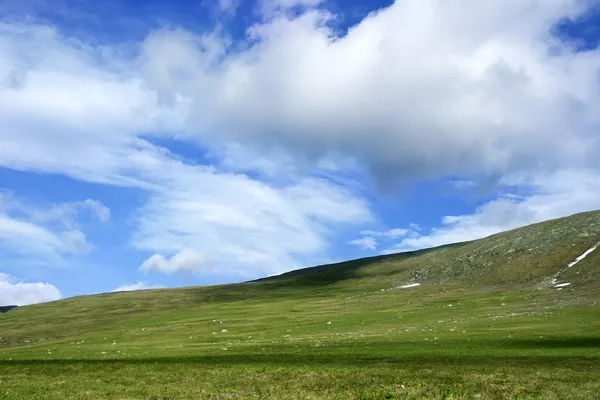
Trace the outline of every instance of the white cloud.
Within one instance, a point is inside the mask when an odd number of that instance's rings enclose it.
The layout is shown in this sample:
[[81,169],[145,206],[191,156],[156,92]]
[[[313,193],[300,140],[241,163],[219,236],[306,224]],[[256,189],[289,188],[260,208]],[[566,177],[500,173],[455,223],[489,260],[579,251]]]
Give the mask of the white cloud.
[[[154,269],[173,267],[172,256],[188,249],[207,256],[214,273],[254,276],[274,271],[281,272],[312,262],[325,254],[334,231],[349,224],[360,225],[372,218],[368,205],[358,194],[328,180],[295,175],[276,181],[261,181],[242,174],[225,172],[219,167],[195,165],[139,136],[139,132],[167,132],[182,131],[187,101],[181,96],[170,92],[174,85],[187,86],[163,71],[175,69],[185,75],[223,55],[223,45],[210,35],[198,41],[188,33],[181,31],[173,37],[160,32],[148,38],[144,46],[144,52],[160,51],[164,54],[161,63],[150,66],[148,80],[158,92],[152,92],[135,72],[136,64],[120,58],[114,49],[98,49],[71,38],[67,40],[48,27],[0,24],[0,55],[5,64],[0,73],[24,76],[19,85],[0,91],[0,105],[7,116],[5,128],[0,135],[0,165],[28,171],[33,170],[63,174],[80,180],[141,188],[147,193],[148,201],[135,215],[132,245],[163,258],[152,264]],[[87,200],[84,204],[102,219],[108,219],[111,213]],[[186,46],[193,43],[206,49],[201,58]],[[226,164],[225,170],[240,170]]]
[[291,185],[271,186],[251,179],[244,175],[219,173],[198,167],[181,166],[182,171],[176,171],[178,179],[168,189],[154,194],[140,212],[139,225],[134,238],[134,244],[139,248],[164,254],[174,254],[187,249],[193,249],[205,256],[208,262],[197,262],[186,267],[174,266],[159,255],[155,256],[152,269],[175,272],[182,269],[248,277],[283,272],[313,261],[312,257],[325,254],[328,246],[328,239],[337,229],[370,221],[372,217],[365,202],[339,186],[320,179],[304,179]]
[[385,230],[382,231],[364,230],[359,233],[364,237],[350,241],[349,244],[357,246],[362,248],[366,250],[375,250],[379,246],[379,242],[376,238],[387,241],[399,238],[409,233],[410,231],[406,229],[396,228]]
[[60,292],[55,286],[48,283],[37,282],[35,283],[26,283],[18,281],[9,275],[0,272],[0,305],[16,305],[20,306],[38,303],[59,300],[62,296]]
[[0,136],[0,164],[8,168],[64,174],[78,179],[106,183],[140,186],[148,182],[140,182],[134,174],[139,167],[153,168],[152,159],[148,153],[156,150],[138,138],[139,132],[167,130],[177,125],[177,115],[168,108],[158,106],[158,99],[131,70],[132,64],[120,57],[118,48],[94,47],[76,39],[62,37],[50,26],[0,23],[0,105],[2,124]]
[[408,231],[415,231],[417,232],[421,230],[421,226],[420,225],[415,223],[410,223],[409,226],[410,230]]
[[406,229],[397,228],[381,231],[366,230],[360,231],[361,235],[386,238],[395,239],[404,236],[410,231]]
[[218,0],[218,4],[219,8],[220,11],[226,14],[232,15],[236,13],[235,12],[239,5],[239,1],[237,0]]
[[182,250],[169,259],[160,254],[156,254],[147,259],[140,267],[140,270],[147,272],[159,272],[168,274],[201,272],[206,261],[205,257],[201,254],[193,250]]
[[151,285],[144,281],[140,281],[134,284],[128,284],[120,286],[113,290],[112,292],[133,291],[141,290],[156,289],[162,288],[165,286],[159,285]]
[[29,222],[11,218],[4,215],[0,215],[0,245],[10,251],[25,256],[45,256],[51,259],[58,258],[60,254],[64,254],[82,252],[89,248],[84,234],[78,230],[63,230],[55,232],[42,226]]
[[77,226],[75,222],[78,216],[81,216],[81,211],[88,211],[101,222],[107,222],[110,218],[110,209],[98,201],[90,199],[79,201],[59,203],[44,207],[36,207],[13,198],[11,195],[6,198],[11,210],[17,211],[28,216],[33,221],[37,223],[56,223],[62,226],[69,227]]
[[196,44],[204,38],[167,31],[151,36],[143,54],[150,84],[164,96],[189,98],[192,111],[188,121],[205,143],[236,141],[247,147],[281,146],[298,158],[319,159],[336,152],[358,161],[379,178],[504,174],[543,165],[547,168],[598,166],[596,132],[600,119],[597,109],[600,98],[595,84],[600,67],[600,50],[581,53],[571,52],[571,45],[552,36],[554,24],[561,19],[575,16],[584,11],[587,3],[575,0],[479,2],[475,7],[470,1],[436,1],[404,0],[368,16],[341,38],[331,26],[334,17],[325,11],[310,10],[299,15],[280,15],[249,28],[252,45],[243,50],[222,53],[227,41],[220,40],[220,59]]
[[109,221],[111,216],[110,209],[102,204],[101,202],[90,199],[87,199],[81,203],[89,208],[96,216],[100,221],[105,222]]
[[374,238],[370,237],[361,237],[363,238],[356,239],[349,242],[349,244],[357,246],[362,248],[366,250],[374,250],[376,249],[378,244],[376,240]]
[[8,254],[18,255],[22,259],[40,264],[62,264],[64,255],[80,254],[89,251],[92,247],[88,242],[85,235],[80,229],[77,223],[78,212],[82,207],[86,208],[91,207],[95,215],[103,221],[110,216],[110,211],[99,202],[89,199],[83,202],[54,204],[48,207],[39,207],[24,203],[5,192],[0,192],[0,247]]
[[385,251],[386,253],[431,247],[452,243],[472,240],[525,225],[565,216],[579,212],[600,209],[600,173],[592,170],[563,170],[550,174],[538,174],[530,176],[512,176],[504,179],[504,184],[524,188],[530,193],[525,195],[511,194],[501,196],[480,206],[471,214],[443,217],[441,226],[433,229],[427,234],[421,235],[415,232],[395,246]]

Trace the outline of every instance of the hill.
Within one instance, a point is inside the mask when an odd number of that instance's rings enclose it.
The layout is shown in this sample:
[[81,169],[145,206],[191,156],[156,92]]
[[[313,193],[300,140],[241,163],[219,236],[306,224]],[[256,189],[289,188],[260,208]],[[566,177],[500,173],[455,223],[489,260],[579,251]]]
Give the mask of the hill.
[[476,241],[304,269],[241,284],[127,292],[78,297],[16,309],[0,316],[0,399],[35,398],[220,399],[257,398],[298,399],[335,398],[496,398],[593,399],[600,391],[600,250],[593,251],[600,241],[600,212],[595,211],[527,226]]

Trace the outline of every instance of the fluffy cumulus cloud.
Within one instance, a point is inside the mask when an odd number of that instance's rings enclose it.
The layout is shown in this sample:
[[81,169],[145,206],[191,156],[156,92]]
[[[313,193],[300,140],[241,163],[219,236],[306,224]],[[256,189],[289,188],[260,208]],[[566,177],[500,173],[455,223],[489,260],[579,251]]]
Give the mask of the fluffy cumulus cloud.
[[[470,2],[405,0],[370,15],[340,38],[335,31],[335,17],[323,9],[311,9],[299,15],[277,15],[251,27],[248,32],[253,44],[240,51],[225,52],[228,40],[177,31],[160,31],[149,37],[143,50],[148,85],[166,96],[188,98],[192,111],[186,124],[206,141],[236,140],[255,147],[279,144],[300,158],[319,159],[335,152],[357,160],[379,179],[468,174],[501,174],[543,166],[548,169],[598,164],[597,130],[600,122],[598,80],[600,51],[574,52],[574,46],[554,35],[557,22],[583,14],[591,3],[577,0],[525,1],[520,0]],[[210,39],[212,46],[203,45]]]
[[54,286],[48,283],[37,282],[33,283],[28,283],[22,282],[11,276],[0,272],[0,305],[16,305],[20,306],[57,300],[62,297],[60,291]]
[[134,284],[128,284],[120,286],[114,289],[112,292],[135,291],[141,290],[156,289],[163,288],[163,286],[161,285],[152,285],[147,282],[143,281],[140,281]]
[[206,261],[204,255],[192,250],[183,250],[168,259],[160,254],[156,254],[147,259],[140,267],[140,270],[147,272],[153,271],[170,274],[175,273],[189,273],[202,271],[202,269]]

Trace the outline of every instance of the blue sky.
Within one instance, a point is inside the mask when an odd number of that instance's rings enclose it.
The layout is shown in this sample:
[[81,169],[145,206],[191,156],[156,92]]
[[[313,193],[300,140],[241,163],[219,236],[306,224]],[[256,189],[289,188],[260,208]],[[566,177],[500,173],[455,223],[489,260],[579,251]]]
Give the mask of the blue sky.
[[166,1],[0,0],[0,304],[28,304],[76,295],[121,290],[237,282],[327,262],[414,249],[479,238],[514,227],[600,207],[600,30],[600,7],[597,1],[558,0],[544,1],[417,1],[224,0]]

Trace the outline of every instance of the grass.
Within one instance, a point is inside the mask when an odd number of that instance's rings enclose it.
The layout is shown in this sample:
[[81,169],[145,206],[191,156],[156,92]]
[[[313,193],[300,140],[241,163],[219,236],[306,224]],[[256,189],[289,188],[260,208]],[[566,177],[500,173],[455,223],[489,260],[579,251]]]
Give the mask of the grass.
[[[20,308],[0,315],[0,399],[454,399],[600,399],[600,313],[598,283],[600,252],[593,253],[574,268],[563,271],[565,265],[598,240],[597,232],[572,239],[573,218],[465,244],[401,255],[355,261],[237,285],[107,294],[68,299],[58,302]],[[534,237],[540,229],[555,234],[553,251],[514,253],[516,237]],[[574,284],[560,291],[539,283],[559,272]],[[476,258],[491,252],[499,253],[479,261],[505,267],[481,266],[483,272],[470,267]],[[410,282],[419,271],[423,284],[417,288],[397,289],[397,285]],[[472,257],[461,266],[459,276],[446,269],[447,264]],[[527,263],[536,267],[515,276],[514,272]],[[577,216],[584,226],[590,231],[590,219]]]

